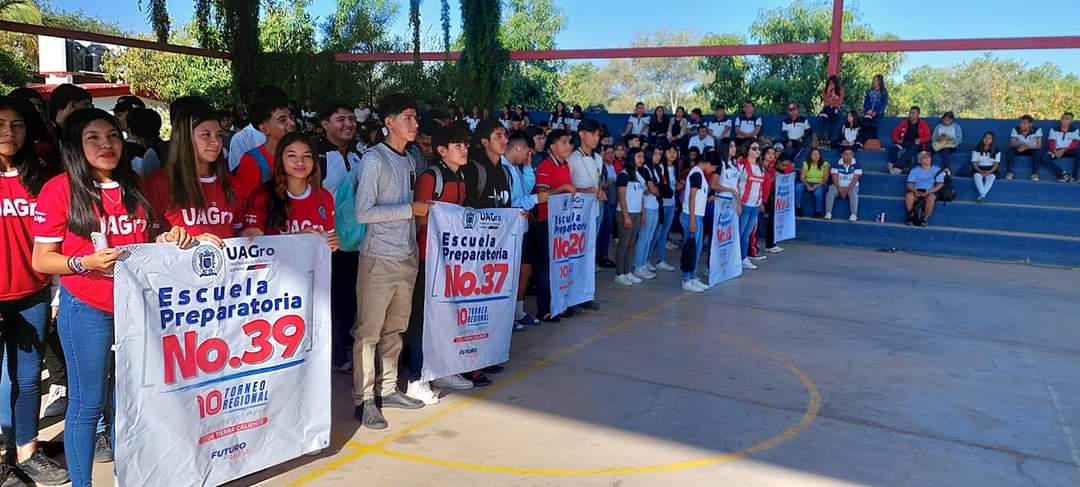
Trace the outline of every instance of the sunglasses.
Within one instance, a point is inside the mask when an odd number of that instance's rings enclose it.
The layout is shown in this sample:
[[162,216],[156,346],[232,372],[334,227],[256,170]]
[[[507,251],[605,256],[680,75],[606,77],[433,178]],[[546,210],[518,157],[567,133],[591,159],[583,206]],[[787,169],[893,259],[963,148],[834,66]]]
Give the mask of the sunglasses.
[[756,151],[760,151],[760,147],[754,146],[752,148],[751,146],[749,150]]

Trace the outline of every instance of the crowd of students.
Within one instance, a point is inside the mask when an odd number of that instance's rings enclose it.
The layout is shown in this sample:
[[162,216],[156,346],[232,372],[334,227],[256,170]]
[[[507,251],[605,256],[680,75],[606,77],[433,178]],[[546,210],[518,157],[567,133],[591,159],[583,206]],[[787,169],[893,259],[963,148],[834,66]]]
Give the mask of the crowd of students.
[[[663,272],[681,271],[681,289],[699,294],[709,287],[700,278],[713,215],[722,202],[734,203],[738,217],[744,270],[780,251],[772,231],[776,208],[772,189],[779,174],[798,172],[796,207],[801,216],[803,192],[813,194],[813,215],[831,219],[836,198],[849,200],[852,221],[857,221],[860,166],[853,156],[877,135],[889,96],[879,75],[866,94],[862,113],[842,110],[843,90],[835,76],[827,81],[817,122],[811,123],[793,102],[775,141],[761,135],[762,120],[749,100],[732,119],[721,104],[708,122],[700,109],[677,108],[670,118],[660,106],[650,116],[639,102],[617,138],[578,106],[557,105],[548,120],[534,123],[521,105],[505,105],[497,115],[486,109],[419,107],[407,95],[388,95],[376,105],[335,103],[295,105],[281,89],[268,86],[254,92],[244,114],[215,110],[201,97],[183,97],[170,104],[171,138],[160,139],[161,117],[136,97],[122,97],[110,113],[93,107],[90,93],[74,85],[58,85],[47,104],[38,92],[23,87],[0,99],[0,197],[5,255],[0,264],[10,278],[0,285],[0,318],[5,348],[0,393],[12,399],[0,419],[9,462],[0,462],[0,486],[35,483],[89,485],[93,461],[111,461],[113,302],[111,270],[127,244],[155,242],[185,246],[200,242],[221,247],[227,237],[303,233],[322,235],[332,252],[333,368],[352,373],[356,419],[369,429],[388,427],[382,408],[418,408],[439,402],[438,389],[462,390],[489,385],[499,365],[426,383],[419,380],[423,362],[422,335],[426,216],[434,201],[476,208],[517,208],[530,222],[523,246],[514,329],[518,331],[600,308],[595,301],[553,314],[549,289],[547,200],[556,193],[591,193],[599,200],[597,265],[615,269],[615,284],[632,287]],[[891,172],[908,171],[908,210],[922,204],[921,225],[929,219],[951,155],[963,141],[963,132],[949,112],[932,132],[915,108],[891,133]],[[1078,162],[1068,174],[1056,161],[1076,156],[1080,135],[1067,112],[1042,149],[1042,133],[1026,115],[1014,130],[1004,159],[1008,179],[1017,155],[1033,155],[1035,167],[1046,161],[1064,182],[1077,178]],[[65,415],[66,468],[37,449],[42,358],[51,378],[47,416]],[[973,150],[970,168],[982,202],[1001,169],[1001,154],[988,131]],[[366,224],[366,236],[358,248],[342,248],[338,234]],[[825,161],[822,147],[840,149],[840,161]],[[398,390],[399,359],[405,364],[406,391]],[[944,171],[933,168],[931,150],[943,157]],[[525,294],[535,293],[535,312],[526,311]],[[757,244],[758,227],[765,229],[764,247]]]

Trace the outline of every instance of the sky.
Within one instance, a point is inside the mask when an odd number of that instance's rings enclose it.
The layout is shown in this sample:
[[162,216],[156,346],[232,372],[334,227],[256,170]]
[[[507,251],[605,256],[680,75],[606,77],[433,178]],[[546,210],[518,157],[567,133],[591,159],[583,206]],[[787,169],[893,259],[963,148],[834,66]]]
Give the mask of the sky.
[[[877,33],[892,33],[902,39],[966,38],[1080,35],[1080,3],[1076,0],[857,0],[844,3],[861,11],[863,20]],[[698,3],[700,9],[681,7],[667,9],[660,15],[653,11],[658,2],[647,0],[554,0],[569,20],[556,38],[557,48],[629,47],[636,32],[653,32],[659,30],[683,30],[695,34],[718,33],[736,33],[748,36],[749,28],[761,9],[772,9],[788,5],[790,1],[772,0],[743,1],[719,0]],[[126,31],[149,31],[145,14],[139,11],[139,0],[109,0],[109,9],[101,9],[102,0],[51,0],[54,6],[69,10],[82,9],[105,20],[118,22]],[[1080,48],[1067,50],[999,51],[994,53],[997,57],[1018,59],[1034,66],[1050,60],[1067,72],[1080,75]],[[934,53],[909,53],[900,74],[921,65],[944,66],[981,56],[981,52],[938,52]],[[440,20],[440,0],[425,0],[421,6],[422,37],[436,50],[441,33]],[[167,4],[176,25],[190,21],[194,0],[168,0]],[[398,0],[400,10],[393,31],[409,37],[407,18],[408,1]],[[311,12],[313,16],[325,16],[332,12],[336,0],[312,0]],[[459,1],[452,0],[452,37],[460,31]]]

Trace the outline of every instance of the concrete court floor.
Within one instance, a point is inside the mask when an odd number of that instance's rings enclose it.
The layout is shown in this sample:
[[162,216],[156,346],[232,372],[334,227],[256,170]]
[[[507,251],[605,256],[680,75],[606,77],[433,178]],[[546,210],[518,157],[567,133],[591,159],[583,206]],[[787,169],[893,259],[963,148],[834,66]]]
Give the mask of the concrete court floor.
[[793,486],[881,485],[928,486],[1080,486],[1080,271],[843,249],[787,243],[787,251],[762,263],[759,269],[698,296],[681,292],[675,272],[630,289],[614,286],[610,269],[598,275],[598,297],[605,309],[514,335],[511,361],[492,387],[444,396],[441,404],[414,411],[389,410],[389,430],[365,431],[352,419],[348,376],[334,376],[334,446],[318,457],[305,457],[230,484],[280,486]]

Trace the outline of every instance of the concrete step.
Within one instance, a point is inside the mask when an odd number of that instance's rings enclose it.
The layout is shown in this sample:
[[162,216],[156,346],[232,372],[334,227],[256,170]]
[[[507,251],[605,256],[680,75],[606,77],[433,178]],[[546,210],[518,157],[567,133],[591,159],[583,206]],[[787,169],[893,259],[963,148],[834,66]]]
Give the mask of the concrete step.
[[[1080,184],[1059,182],[1047,180],[1036,182],[1024,180],[1010,180],[998,179],[990,192],[988,201],[995,203],[1048,206],[1072,208],[1080,208]],[[906,191],[906,176],[875,173],[865,173],[860,180],[860,195],[873,196],[891,196],[902,197]],[[972,178],[967,177],[955,177],[952,182],[958,193],[958,201],[974,201],[977,195]]]
[[[967,201],[955,201],[948,203],[938,203],[932,216],[931,225],[939,226],[1008,231],[1080,237],[1080,209],[1045,206],[1005,204],[995,203],[978,203]],[[861,220],[874,221],[875,216],[882,212],[886,212],[886,222],[904,223],[906,212],[904,197],[860,195],[859,216]],[[833,219],[846,219],[851,214],[847,200],[837,199],[833,209]],[[809,210],[813,206],[807,206],[808,201],[804,199],[803,208],[809,217]]]
[[800,217],[797,221],[797,235],[799,241],[817,244],[876,249],[887,249],[929,255],[937,255],[1005,262],[1023,263],[1080,269],[1080,238],[1065,236],[941,226],[912,227],[899,223],[879,223],[863,221],[856,223],[836,219],[829,221]]

